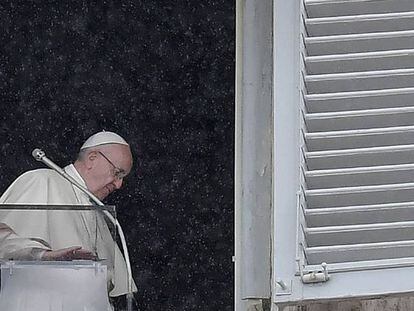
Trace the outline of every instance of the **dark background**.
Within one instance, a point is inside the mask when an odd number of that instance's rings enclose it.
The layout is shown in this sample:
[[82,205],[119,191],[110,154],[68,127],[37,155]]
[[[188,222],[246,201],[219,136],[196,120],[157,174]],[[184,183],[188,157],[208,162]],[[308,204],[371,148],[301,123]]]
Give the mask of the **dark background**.
[[119,133],[132,145],[136,164],[135,169],[127,179],[125,187],[106,201],[118,206],[118,216],[124,227],[130,247],[134,275],[139,291],[136,296],[140,310],[233,310],[233,200],[235,3],[230,0],[179,1],[135,0],[128,1],[2,1],[0,5],[0,30],[1,38],[0,61],[0,143],[1,160],[0,191],[4,190],[21,172],[43,166],[31,158],[31,151],[36,147],[42,148],[51,159],[63,167],[73,161],[80,146],[88,136],[103,129]]

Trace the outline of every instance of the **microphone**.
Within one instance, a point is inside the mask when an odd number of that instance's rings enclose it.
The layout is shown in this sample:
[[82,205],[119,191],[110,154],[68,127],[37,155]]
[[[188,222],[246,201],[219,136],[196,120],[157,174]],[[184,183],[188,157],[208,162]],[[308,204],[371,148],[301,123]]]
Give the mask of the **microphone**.
[[32,151],[32,155],[37,161],[41,161],[42,159],[45,155],[45,154],[41,149],[37,148]]
[[[35,148],[32,152],[32,156],[38,161],[42,162],[52,169],[56,171],[61,175],[72,183],[76,185],[80,190],[85,191],[87,189],[82,189],[83,187],[75,180],[70,176],[60,167],[48,158],[46,157],[45,152],[38,148]],[[103,203],[98,200],[93,194],[89,193],[86,193],[90,196],[94,196],[92,198],[95,202],[97,199],[100,203],[97,202],[98,205],[103,205]]]

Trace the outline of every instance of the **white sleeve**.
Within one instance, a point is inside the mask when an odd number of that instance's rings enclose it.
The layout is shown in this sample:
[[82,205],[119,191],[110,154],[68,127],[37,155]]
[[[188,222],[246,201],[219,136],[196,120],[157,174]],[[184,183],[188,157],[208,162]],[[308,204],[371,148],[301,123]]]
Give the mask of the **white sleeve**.
[[[11,211],[2,210],[0,214],[0,259],[13,260],[40,260],[44,252],[50,249],[49,245],[41,239],[34,239],[16,234],[14,224],[9,223],[5,218]],[[40,203],[47,204],[47,191],[41,191],[41,189],[47,189],[47,179],[41,177],[42,175],[31,172],[26,172],[14,181],[0,198],[0,204],[19,204]],[[19,221],[24,221],[15,215]],[[29,224],[21,224],[25,226]]]
[[20,237],[8,226],[6,224],[0,223],[0,258],[7,260],[40,260],[44,252],[51,249],[47,244],[39,240],[35,240],[28,238]]

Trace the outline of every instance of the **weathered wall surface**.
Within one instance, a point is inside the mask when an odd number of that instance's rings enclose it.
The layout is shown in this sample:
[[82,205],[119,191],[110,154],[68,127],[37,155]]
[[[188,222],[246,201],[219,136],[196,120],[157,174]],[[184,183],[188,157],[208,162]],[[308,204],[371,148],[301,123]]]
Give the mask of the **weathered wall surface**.
[[323,304],[316,304],[306,307],[306,311],[409,311],[414,310],[414,297],[399,297],[395,298],[374,299],[358,301],[340,302],[334,302]]
[[286,307],[281,311],[410,311],[414,310],[414,297],[396,297],[392,298],[374,299],[335,302],[319,303],[304,306]]

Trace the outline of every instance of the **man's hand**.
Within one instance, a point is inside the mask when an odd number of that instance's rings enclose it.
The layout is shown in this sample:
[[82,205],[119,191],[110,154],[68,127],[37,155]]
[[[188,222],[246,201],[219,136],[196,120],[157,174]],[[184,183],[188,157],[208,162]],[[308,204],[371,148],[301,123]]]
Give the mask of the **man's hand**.
[[79,246],[75,246],[73,247],[66,248],[58,250],[48,251],[47,251],[42,255],[41,260],[50,261],[56,261],[77,260],[92,260],[96,259],[96,255],[90,251],[83,249]]

